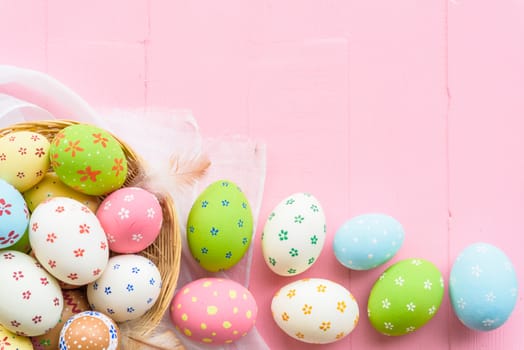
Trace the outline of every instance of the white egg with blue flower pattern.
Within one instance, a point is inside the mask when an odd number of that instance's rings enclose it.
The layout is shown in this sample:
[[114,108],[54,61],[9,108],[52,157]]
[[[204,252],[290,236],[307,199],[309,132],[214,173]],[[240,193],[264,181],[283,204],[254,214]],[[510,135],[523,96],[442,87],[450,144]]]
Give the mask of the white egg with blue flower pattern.
[[376,213],[378,214],[367,214],[356,216],[345,222],[336,232],[333,243],[333,250],[338,261],[343,265],[348,268],[356,270],[368,270],[374,268],[383,264],[390,260],[398,251],[403,243],[405,234],[402,225],[394,218],[390,216]]
[[281,201],[271,213],[266,221],[262,235],[262,251],[267,265],[274,273],[284,276],[291,276],[299,274],[309,269],[318,258],[324,245],[326,233],[326,221],[324,213],[317,199],[312,195],[305,193],[296,193]]
[[456,315],[464,325],[474,330],[483,331],[491,331],[503,325],[510,316],[516,305],[518,293],[518,286],[516,274],[511,262],[504,252],[490,244],[478,242],[470,245],[461,252],[454,262],[450,275],[449,293],[452,306]]
[[150,260],[142,256],[133,254],[127,254],[125,255],[120,255],[110,258],[106,269],[98,280],[88,285],[87,292],[87,297],[92,309],[102,312],[108,315],[117,322],[122,322],[135,319],[146,313],[155,303],[160,293],[162,283],[160,273],[156,265]]

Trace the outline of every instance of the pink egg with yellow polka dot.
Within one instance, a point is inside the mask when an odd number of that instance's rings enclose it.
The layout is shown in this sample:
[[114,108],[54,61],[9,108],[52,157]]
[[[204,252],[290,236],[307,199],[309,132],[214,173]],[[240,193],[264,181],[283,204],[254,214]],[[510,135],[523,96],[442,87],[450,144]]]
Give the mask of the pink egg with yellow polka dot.
[[216,344],[224,344],[231,343],[246,335],[254,326],[258,310],[256,302],[252,294],[245,287],[234,281],[218,278],[202,278],[187,284],[178,291],[172,301],[170,312],[171,319],[176,328],[189,339],[203,343]]
[[156,239],[160,232],[162,225],[163,218],[162,209],[155,195],[141,188],[135,187],[127,187],[118,190],[110,194],[101,204],[98,209],[96,214],[107,236],[110,250],[120,253],[136,253],[145,249]]

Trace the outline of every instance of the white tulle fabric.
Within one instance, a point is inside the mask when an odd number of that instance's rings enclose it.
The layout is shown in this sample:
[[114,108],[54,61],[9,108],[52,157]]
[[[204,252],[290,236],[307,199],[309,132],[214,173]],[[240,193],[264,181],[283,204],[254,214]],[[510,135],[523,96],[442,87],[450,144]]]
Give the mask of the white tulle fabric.
[[[68,119],[95,124],[110,131],[126,142],[147,162],[148,176],[151,180],[148,186],[159,192],[169,192],[175,202],[182,232],[183,249],[178,288],[193,280],[203,277],[221,277],[234,280],[248,288],[252,251],[252,246],[241,262],[228,271],[217,273],[205,272],[193,259],[187,247],[185,225],[189,211],[198,194],[211,183],[220,179],[228,179],[239,185],[244,191],[252,207],[254,220],[254,235],[261,204],[266,170],[266,160],[265,145],[243,136],[219,136],[212,138],[202,138],[197,122],[189,110],[173,110],[161,108],[145,109],[125,109],[114,106],[94,108],[68,87],[45,73],[13,66],[0,65],[0,127],[6,127],[18,122],[54,119]],[[196,158],[202,154],[207,155],[212,164],[204,177],[192,183],[177,183],[173,178],[169,160],[174,156],[182,162]],[[191,342],[178,333],[178,338],[187,349],[222,349],[226,350],[255,349],[269,349],[255,328],[248,335],[237,342],[220,347]],[[159,328],[162,333],[166,330],[176,332],[171,323],[167,312]]]

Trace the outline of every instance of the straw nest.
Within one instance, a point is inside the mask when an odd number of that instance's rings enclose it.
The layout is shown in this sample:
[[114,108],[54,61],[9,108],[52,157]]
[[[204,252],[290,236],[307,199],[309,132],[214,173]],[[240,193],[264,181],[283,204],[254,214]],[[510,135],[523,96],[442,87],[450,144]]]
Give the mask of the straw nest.
[[[160,323],[169,306],[176,287],[180,268],[181,248],[181,242],[180,229],[173,200],[167,193],[155,193],[160,202],[163,212],[163,225],[160,233],[156,241],[139,254],[153,261],[159,269],[162,279],[162,286],[160,294],[156,303],[148,312],[138,319],[128,322],[122,329],[123,336],[131,338],[143,338],[148,336]],[[30,131],[38,133],[44,136],[51,142],[55,135],[66,127],[79,123],[71,120],[49,120],[47,121],[35,121],[15,124],[0,130],[0,138],[12,132],[25,131]],[[146,166],[137,154],[123,141],[113,135],[120,144],[128,161],[128,172],[124,187],[143,185],[146,178]]]

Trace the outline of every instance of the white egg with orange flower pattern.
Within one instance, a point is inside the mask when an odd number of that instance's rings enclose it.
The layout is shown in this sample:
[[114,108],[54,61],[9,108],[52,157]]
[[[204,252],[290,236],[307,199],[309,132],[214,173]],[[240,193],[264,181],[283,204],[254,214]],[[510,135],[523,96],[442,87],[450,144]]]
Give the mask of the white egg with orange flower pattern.
[[312,278],[299,280],[286,285],[276,292],[272,300],[271,309],[274,321],[286,334],[295,339],[306,343],[325,344],[335,342],[345,337],[353,331],[359,321],[359,311],[357,303],[354,297],[346,288],[329,280]]
[[45,269],[56,278],[65,283],[78,286],[88,284],[99,278],[106,267],[109,257],[109,250],[106,236],[95,214],[85,205],[75,200],[64,197],[54,197],[36,207],[31,217],[29,225],[29,235],[30,243],[36,257]]

